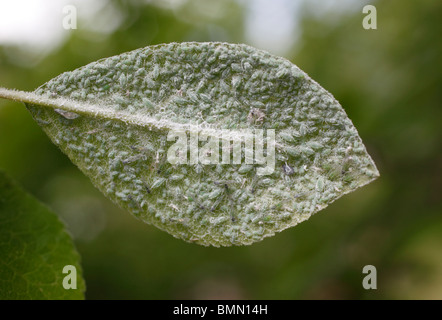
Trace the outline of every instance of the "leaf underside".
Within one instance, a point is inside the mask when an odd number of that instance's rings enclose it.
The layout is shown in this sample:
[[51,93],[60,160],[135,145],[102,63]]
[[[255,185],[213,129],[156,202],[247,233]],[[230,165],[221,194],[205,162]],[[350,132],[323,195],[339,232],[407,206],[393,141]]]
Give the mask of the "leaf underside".
[[[154,225],[183,240],[204,245],[223,246],[250,244],[302,222],[341,196],[375,179],[379,174],[351,121],[335,98],[301,70],[287,60],[245,45],[221,43],[172,43],[143,48],[95,62],[70,72],[63,73],[37,89],[35,93],[44,98],[66,98],[69,102],[90,106],[90,110],[110,110],[115,116],[111,117],[55,111],[35,104],[26,104],[29,110],[48,135],[93,182],[105,195],[143,221]],[[276,163],[274,173],[267,175],[257,175],[257,169],[263,165],[245,165],[244,156],[241,164],[173,165],[167,161],[167,150],[173,142],[166,140],[169,131],[185,125],[194,128],[211,129],[215,136],[222,128],[234,132],[244,129],[274,129],[276,134]],[[131,115],[131,121],[124,121]]]

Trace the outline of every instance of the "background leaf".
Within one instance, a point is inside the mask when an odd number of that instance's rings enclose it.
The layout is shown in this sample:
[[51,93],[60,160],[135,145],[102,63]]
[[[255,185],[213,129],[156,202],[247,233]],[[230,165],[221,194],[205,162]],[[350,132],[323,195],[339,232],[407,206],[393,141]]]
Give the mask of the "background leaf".
[[[84,299],[85,284],[82,275],[79,255],[74,247],[72,240],[56,215],[43,205],[16,185],[16,184],[0,170],[0,299]],[[76,267],[77,273],[77,289],[66,290],[62,285],[63,279],[67,274],[63,274],[64,265],[72,265]]]

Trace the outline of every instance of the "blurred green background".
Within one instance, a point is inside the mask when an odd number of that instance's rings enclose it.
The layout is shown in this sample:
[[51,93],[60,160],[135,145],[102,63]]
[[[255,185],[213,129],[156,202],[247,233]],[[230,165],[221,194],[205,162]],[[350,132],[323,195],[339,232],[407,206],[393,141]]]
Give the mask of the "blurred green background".
[[[60,215],[73,235],[82,259],[88,299],[393,299],[442,299],[442,150],[441,146],[442,56],[441,25],[442,1],[375,1],[353,4],[351,9],[324,4],[320,1],[304,2],[289,12],[294,17],[280,37],[292,36],[293,40],[266,47],[259,40],[267,25],[260,22],[251,0],[194,0],[142,1],[102,0],[93,20],[85,21],[78,13],[78,29],[65,32],[63,42],[43,52],[14,44],[0,43],[0,86],[30,91],[57,75],[99,59],[152,44],[187,41],[222,41],[248,43],[286,57],[306,72],[339,100],[358,130],[381,174],[378,180],[340,199],[302,224],[251,246],[227,248],[208,248],[186,243],[137,220],[114,205],[97,191],[88,180],[49,140],[22,105],[0,100],[0,167],[14,177],[28,190]],[[378,30],[365,30],[362,26],[362,6],[369,3],[377,7]],[[378,273],[378,290],[364,290],[362,268],[366,265],[375,265]],[[271,9],[272,0],[258,0],[261,4],[267,1]],[[249,19],[255,14],[254,25]]]

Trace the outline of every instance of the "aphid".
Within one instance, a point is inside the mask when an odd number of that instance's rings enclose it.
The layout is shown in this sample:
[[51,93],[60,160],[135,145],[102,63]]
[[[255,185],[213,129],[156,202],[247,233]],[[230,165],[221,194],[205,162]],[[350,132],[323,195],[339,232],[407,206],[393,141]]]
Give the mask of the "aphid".
[[276,77],[279,78],[281,78],[287,76],[289,74],[289,70],[284,66],[283,66],[279,68],[277,74],[276,72]]
[[286,163],[282,166],[283,172],[287,175],[291,175],[295,173],[294,168],[290,166]]
[[202,165],[198,163],[195,165],[195,171],[198,175],[199,174],[203,171]]
[[299,129],[299,132],[301,136],[305,136],[309,131],[309,129],[307,125],[303,123],[302,123]]
[[294,140],[294,138],[290,133],[286,132],[281,132],[279,135],[281,138],[287,142],[293,142]]
[[274,180],[269,178],[264,178],[266,179],[262,179],[260,182],[261,185],[265,186],[269,186],[273,184],[274,182]]
[[250,123],[252,122],[257,123],[255,122],[260,122],[262,123],[265,117],[266,116],[264,112],[257,108],[252,108],[249,113],[247,118]]
[[211,97],[209,95],[205,94],[200,94],[200,97],[204,102],[209,103],[211,102]]
[[180,174],[175,174],[177,175],[171,175],[169,179],[172,181],[176,181],[181,180],[184,178],[184,175]]
[[242,68],[246,71],[250,70],[252,67],[250,63],[246,61],[247,62],[242,61],[241,64]]
[[36,120],[38,124],[42,125],[46,125],[50,124],[50,122],[45,120],[39,119],[41,118],[37,118],[34,120]]
[[190,91],[189,92],[188,90],[187,95],[192,102],[197,102],[198,100],[198,96],[194,93],[196,92]]
[[231,69],[236,72],[242,72],[243,70],[240,64],[234,63],[231,64]]
[[239,85],[241,81],[241,77],[237,76],[233,76],[232,79],[232,85],[235,89],[238,88]]
[[131,156],[128,158],[122,161],[123,164],[128,164],[134,162],[138,160],[143,159],[144,161],[148,159],[147,158],[146,156],[142,154],[138,154],[138,155]]
[[177,206],[173,204],[169,204],[169,208],[170,207],[175,210],[179,212],[179,210]]
[[260,176],[256,175],[255,175],[252,180],[251,184],[250,185],[250,190],[251,194],[254,194],[255,190],[256,192],[256,187],[258,183],[259,179],[258,177]]
[[76,119],[81,116],[77,114],[72,112],[67,111],[60,109],[54,109],[54,111],[61,115],[65,118],[71,120]]
[[288,154],[294,157],[298,157],[300,155],[300,151],[297,148],[287,147],[285,150]]
[[307,146],[302,146],[301,145],[300,150],[303,154],[310,155],[316,154],[315,153],[315,151],[311,148]]
[[222,189],[219,189],[215,190],[209,194],[208,198],[210,199],[214,199],[219,197],[223,192],[223,190]]
[[160,178],[156,179],[153,183],[151,187],[151,189],[154,189],[159,187],[164,183],[166,179],[164,178]]
[[217,185],[223,185],[227,190],[228,188],[228,184],[231,184],[236,182],[232,180],[221,180],[219,181],[214,181],[214,184]]
[[316,186],[316,190],[320,192],[323,191],[324,187],[324,182],[322,178],[319,178],[317,181]]
[[253,168],[253,166],[249,165],[245,165],[241,166],[238,170],[238,173],[243,174],[250,172]]
[[152,193],[151,192],[151,189],[145,184],[144,183],[144,187],[148,194]]
[[155,65],[154,68],[152,75],[152,78],[155,79],[159,76],[160,72],[158,65]]
[[222,197],[217,197],[216,201],[215,201],[210,210],[212,212],[214,212],[219,205],[222,201],[224,198],[224,196],[220,196]]
[[230,91],[230,87],[228,86],[224,80],[221,80],[220,82],[220,86],[221,90],[225,92],[229,92]]
[[154,88],[155,86],[155,82],[148,76],[147,75],[144,79],[145,82],[147,87],[150,88]]

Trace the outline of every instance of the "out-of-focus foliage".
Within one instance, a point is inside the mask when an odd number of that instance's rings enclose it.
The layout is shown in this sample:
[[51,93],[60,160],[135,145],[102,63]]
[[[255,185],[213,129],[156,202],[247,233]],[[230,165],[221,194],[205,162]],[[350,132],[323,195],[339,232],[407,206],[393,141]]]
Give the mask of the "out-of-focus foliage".
[[[230,298],[285,299],[320,298],[382,299],[413,298],[442,298],[442,192],[441,105],[441,63],[442,45],[439,34],[442,4],[436,1],[392,1],[375,2],[378,14],[378,30],[362,29],[362,10],[348,15],[318,17],[307,13],[303,14],[301,42],[288,58],[306,72],[339,100],[355,125],[381,173],[381,178],[358,191],[344,197],[299,226],[251,246],[227,248],[207,248],[184,243],[153,227],[140,223],[105,199],[49,140],[22,106],[0,101],[0,166],[61,215],[76,238],[76,245],[81,253],[88,298]],[[110,35],[95,35],[79,27],[64,46],[30,69],[11,62],[11,55],[0,51],[0,82],[2,86],[30,91],[60,73],[102,58],[152,44],[176,41],[218,41],[243,42],[243,9],[234,1],[208,1],[206,9],[197,10],[203,1],[189,1],[180,9],[173,10],[141,1],[114,1],[126,17],[120,27]],[[368,291],[362,288],[362,268],[369,264],[377,266],[379,289]]]
[[[0,299],[30,299],[34,300],[49,299],[84,299],[85,284],[81,275],[80,258],[73,245],[73,241],[56,215],[37,200],[22,190],[4,172],[0,171],[0,294]],[[75,289],[65,289],[63,285],[65,276],[68,284],[72,284],[73,272],[75,272]],[[75,271],[64,271],[66,265],[74,267]]]

